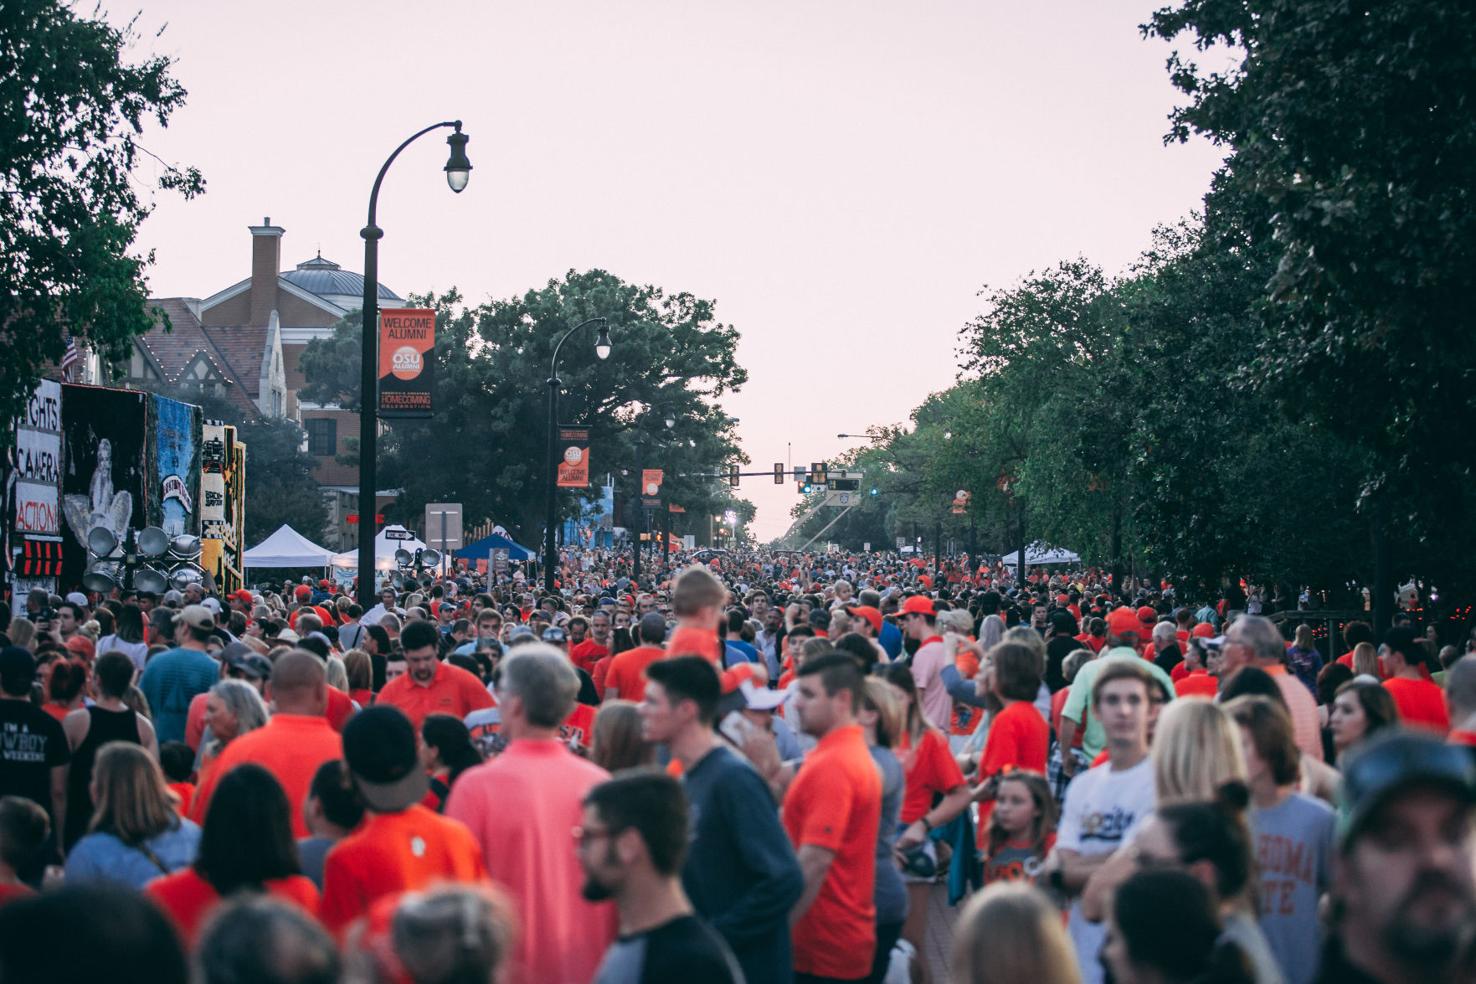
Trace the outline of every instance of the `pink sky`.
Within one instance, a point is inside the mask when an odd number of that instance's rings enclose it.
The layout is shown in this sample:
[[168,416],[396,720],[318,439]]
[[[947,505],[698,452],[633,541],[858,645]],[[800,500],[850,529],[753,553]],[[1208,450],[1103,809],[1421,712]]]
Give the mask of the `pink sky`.
[[[1163,66],[1167,48],[1137,34],[1155,0],[1078,0],[1068,3],[640,0],[521,3],[209,3],[144,0],[142,49],[172,55],[191,98],[168,131],[147,133],[152,152],[202,168],[210,191],[192,204],[166,197],[143,229],[140,246],[156,249],[153,294],[206,296],[249,273],[248,226],[268,216],[285,229],[284,266],[321,252],[350,270],[362,269],[361,228],[373,173],[401,138],[436,119],[463,118],[475,169],[465,194],[451,195],[441,176],[446,144],[429,136],[400,158],[380,194],[381,280],[401,293],[457,286],[470,301],[514,295],[575,268],[602,267],[626,279],[716,299],[719,317],[740,329],[749,385],[725,403],[757,468],[787,458],[806,463],[844,450],[834,434],[903,420],[924,397],[954,381],[956,332],[979,308],[977,292],[1078,253],[1119,271],[1147,245],[1152,227],[1195,209],[1221,156],[1205,142],[1165,148],[1160,141],[1174,97]],[[766,540],[787,528],[794,486],[747,478],[739,492],[759,506],[755,534]]]

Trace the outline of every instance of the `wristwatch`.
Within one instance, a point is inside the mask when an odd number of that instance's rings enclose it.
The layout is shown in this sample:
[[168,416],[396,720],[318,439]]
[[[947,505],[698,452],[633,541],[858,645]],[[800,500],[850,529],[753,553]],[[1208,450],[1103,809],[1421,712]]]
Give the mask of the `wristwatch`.
[[919,819],[927,832],[931,832],[934,828],[934,825],[930,822],[926,813],[924,813]]

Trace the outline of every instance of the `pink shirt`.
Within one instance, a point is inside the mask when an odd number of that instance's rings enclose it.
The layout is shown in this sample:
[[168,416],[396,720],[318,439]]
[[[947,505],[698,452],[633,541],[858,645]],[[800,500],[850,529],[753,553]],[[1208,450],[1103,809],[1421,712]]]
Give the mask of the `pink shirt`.
[[594,977],[604,953],[617,934],[617,913],[613,903],[590,903],[580,895],[584,879],[571,831],[583,821],[582,797],[593,787],[610,777],[606,771],[575,755],[559,740],[513,740],[500,756],[461,775],[452,792],[444,814],[465,824],[481,844],[489,876],[510,893],[521,927],[510,979],[511,984],[541,984],[545,982],[587,982]]
[[952,712],[952,700],[940,675],[942,670],[949,664],[941,637],[933,636],[923,642],[913,657],[911,669],[919,693],[924,715],[931,724],[948,734]]
[[1294,729],[1294,739],[1298,749],[1318,761],[1324,761],[1323,747],[1321,740],[1321,727],[1315,698],[1305,685],[1294,675],[1287,673],[1284,666],[1272,665],[1263,668],[1276,682],[1289,709]]

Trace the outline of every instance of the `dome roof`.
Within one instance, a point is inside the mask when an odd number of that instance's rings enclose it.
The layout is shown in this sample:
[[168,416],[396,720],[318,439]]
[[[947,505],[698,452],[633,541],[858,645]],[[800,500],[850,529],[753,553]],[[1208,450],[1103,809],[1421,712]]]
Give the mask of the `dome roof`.
[[[365,279],[361,274],[342,270],[338,264],[319,255],[298,264],[294,270],[281,272],[280,277],[293,285],[314,294],[330,298],[340,296],[362,298]],[[377,286],[379,300],[399,301],[403,299],[381,283]]]

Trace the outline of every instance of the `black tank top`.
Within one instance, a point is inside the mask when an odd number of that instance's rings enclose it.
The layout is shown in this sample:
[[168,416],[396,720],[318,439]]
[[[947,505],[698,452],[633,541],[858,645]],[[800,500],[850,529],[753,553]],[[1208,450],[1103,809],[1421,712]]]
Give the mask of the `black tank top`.
[[137,714],[131,708],[120,711],[113,711],[92,705],[86,709],[90,720],[88,732],[83,742],[73,754],[69,769],[65,842],[68,849],[84,835],[91,818],[94,806],[90,793],[90,785],[97,751],[106,743],[118,741],[140,744]]

